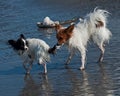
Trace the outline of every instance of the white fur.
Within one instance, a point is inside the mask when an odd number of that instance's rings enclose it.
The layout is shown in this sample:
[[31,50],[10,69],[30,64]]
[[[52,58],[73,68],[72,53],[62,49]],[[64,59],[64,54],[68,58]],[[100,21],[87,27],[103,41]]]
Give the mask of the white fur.
[[[99,59],[100,63],[103,59],[104,51],[105,51],[104,46],[105,43],[108,42],[109,42],[109,40],[112,34],[111,33],[107,27],[106,26],[107,19],[108,13],[107,11],[99,9],[95,9],[94,11],[89,14],[81,21],[77,24],[75,26],[73,30],[73,34],[71,38],[69,39],[67,43],[70,51],[70,54],[67,60],[66,64],[68,64],[70,61],[76,50],[80,51],[81,55],[81,59],[82,65],[80,68],[80,69],[84,69],[85,65],[86,53],[86,49],[87,43],[91,38],[95,44],[97,44],[101,51],[101,54]],[[105,24],[104,25],[100,27],[97,27],[94,25],[98,23],[97,20],[100,21],[101,21]]]
[[[46,44],[43,40],[39,39],[31,38],[33,39],[26,39],[28,43],[28,50],[27,50],[23,53],[22,57],[24,60],[24,66],[27,71],[28,74],[30,70],[34,61],[37,61],[37,63],[45,65],[44,66],[44,72],[47,73],[46,62],[49,62],[50,60],[50,56],[48,52],[49,48],[50,48],[48,44]],[[28,63],[31,65],[27,68],[26,69],[26,64]]]
[[52,21],[49,17],[45,17],[43,21],[43,25],[53,25],[54,27],[55,24],[59,24],[59,21]]
[[24,43],[25,44],[24,49],[26,49],[27,51],[28,48],[26,44],[26,42],[23,38],[22,40]]

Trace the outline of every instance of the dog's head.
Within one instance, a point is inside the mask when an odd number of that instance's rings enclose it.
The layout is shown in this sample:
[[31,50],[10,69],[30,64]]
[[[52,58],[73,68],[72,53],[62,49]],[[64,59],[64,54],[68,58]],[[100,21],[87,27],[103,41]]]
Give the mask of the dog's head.
[[57,43],[58,45],[62,45],[68,41],[71,37],[73,32],[74,27],[74,23],[73,25],[68,26],[70,27],[64,28],[60,25],[57,25],[56,27],[57,35],[56,33]]
[[25,38],[23,34],[21,34],[19,38],[17,39],[19,40],[8,40],[8,42],[15,50],[19,51],[23,51],[28,50],[28,43]]
[[56,49],[58,49],[72,37],[73,30],[74,28],[74,24],[69,26],[70,27],[64,28],[60,25],[58,23],[55,28],[57,32],[56,35],[57,40],[57,44],[53,46],[55,47],[51,48],[50,47],[49,53],[50,53],[54,54],[56,51]]

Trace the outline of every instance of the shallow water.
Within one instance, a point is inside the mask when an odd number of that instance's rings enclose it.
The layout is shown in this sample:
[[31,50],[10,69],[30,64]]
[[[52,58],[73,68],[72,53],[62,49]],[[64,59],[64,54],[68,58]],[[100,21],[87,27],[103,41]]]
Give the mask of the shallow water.
[[[120,0],[92,0],[66,0],[64,3],[64,0],[34,0],[0,0],[0,96],[120,96],[120,51],[119,52],[120,46],[120,38],[119,40],[120,32],[120,27],[119,29],[120,21],[119,17],[120,15]],[[87,60],[86,70],[82,72],[78,69],[80,65],[80,59],[79,55],[76,55],[71,62],[70,66],[65,66],[64,63],[68,54],[68,53],[65,47],[58,51],[56,55],[51,57],[51,61],[48,65],[48,73],[46,76],[41,74],[43,70],[42,66],[34,65],[31,71],[31,75],[27,76],[25,75],[25,71],[22,66],[22,62],[18,55],[17,55],[7,43],[7,39],[14,39],[18,38],[19,34],[23,33],[27,37],[41,38],[47,42],[52,47],[56,42],[55,33],[55,29],[38,29],[35,22],[42,21],[44,17],[48,16],[52,19],[61,21],[68,20],[75,17],[82,17],[91,11],[97,6],[107,10],[111,13],[109,18],[108,25],[109,28],[113,34],[112,38],[107,46],[105,55],[104,62],[100,64],[96,63],[99,53],[98,49],[92,44],[88,47]]]

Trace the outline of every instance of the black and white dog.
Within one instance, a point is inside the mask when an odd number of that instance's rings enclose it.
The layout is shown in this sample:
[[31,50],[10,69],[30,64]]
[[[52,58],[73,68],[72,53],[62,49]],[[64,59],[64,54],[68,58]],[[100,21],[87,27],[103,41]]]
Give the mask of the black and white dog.
[[[46,63],[50,61],[50,53],[53,54],[52,51],[53,53],[54,48],[50,48],[48,44],[44,41],[40,39],[30,38],[26,39],[22,33],[17,41],[15,40],[8,40],[8,42],[23,59],[23,65],[27,73],[28,74],[29,74],[32,67],[34,61],[37,61],[38,64],[42,64],[44,67],[44,72],[46,75],[47,71]],[[29,66],[26,65],[29,64]]]

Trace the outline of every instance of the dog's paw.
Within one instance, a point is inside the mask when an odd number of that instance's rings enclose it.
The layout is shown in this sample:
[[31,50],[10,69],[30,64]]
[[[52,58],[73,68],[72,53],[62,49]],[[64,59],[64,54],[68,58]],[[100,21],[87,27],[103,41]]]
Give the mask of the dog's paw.
[[47,75],[47,72],[42,72],[42,75]]
[[26,75],[30,75],[30,71],[28,71],[27,70]]
[[84,67],[80,67],[80,70],[85,70],[85,68]]

